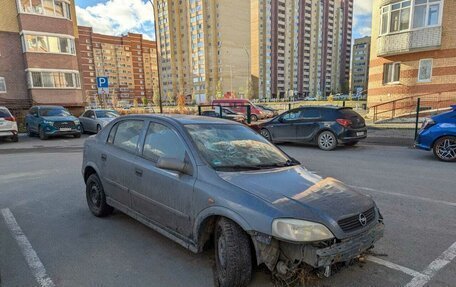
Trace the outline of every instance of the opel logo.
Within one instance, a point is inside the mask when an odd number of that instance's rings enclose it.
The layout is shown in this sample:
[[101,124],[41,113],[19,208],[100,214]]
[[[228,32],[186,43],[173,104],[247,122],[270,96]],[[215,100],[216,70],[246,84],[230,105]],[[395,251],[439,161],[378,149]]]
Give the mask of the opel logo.
[[359,215],[359,221],[362,226],[365,226],[367,224],[367,220],[366,216],[362,213],[360,214]]

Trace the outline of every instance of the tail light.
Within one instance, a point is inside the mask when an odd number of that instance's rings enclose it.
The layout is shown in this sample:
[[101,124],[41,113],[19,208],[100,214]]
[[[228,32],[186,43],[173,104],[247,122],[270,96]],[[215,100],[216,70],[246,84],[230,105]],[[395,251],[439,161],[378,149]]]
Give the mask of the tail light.
[[348,127],[352,124],[352,121],[347,119],[336,119],[336,122],[343,126],[347,128]]
[[4,119],[7,121],[16,122],[16,120],[14,116],[9,116],[11,117],[5,117]]

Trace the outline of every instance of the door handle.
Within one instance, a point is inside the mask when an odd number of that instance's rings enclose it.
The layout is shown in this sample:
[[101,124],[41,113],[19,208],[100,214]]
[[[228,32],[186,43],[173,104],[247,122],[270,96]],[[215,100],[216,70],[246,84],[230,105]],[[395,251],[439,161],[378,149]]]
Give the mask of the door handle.
[[135,168],[135,174],[140,177],[143,175],[143,170],[139,169],[140,168]]
[[107,157],[107,155],[105,154],[101,154],[101,159],[104,161],[106,161]]

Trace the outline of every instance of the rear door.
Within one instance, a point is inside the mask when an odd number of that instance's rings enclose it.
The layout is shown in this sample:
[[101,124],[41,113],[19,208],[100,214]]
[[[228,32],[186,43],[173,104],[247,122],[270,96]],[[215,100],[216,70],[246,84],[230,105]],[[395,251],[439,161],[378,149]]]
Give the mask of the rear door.
[[105,149],[101,151],[99,160],[103,179],[106,192],[109,197],[127,207],[131,207],[131,197],[129,192],[129,188],[135,179],[135,168],[134,163],[137,159],[139,142],[143,132],[144,126],[144,120],[132,120],[121,121],[114,125],[110,132]]
[[166,228],[181,235],[185,238],[189,238],[192,233],[192,209],[193,187],[196,180],[196,173],[192,175],[183,174],[175,171],[166,170],[156,167],[157,162],[161,157],[172,158],[187,162],[195,166],[192,162],[188,148],[181,136],[172,126],[161,122],[151,121],[149,124],[142,149],[142,156],[136,163],[135,169],[139,172],[135,175],[135,181],[134,190],[132,190],[132,205],[135,210]]
[[321,120],[322,120],[322,116],[319,109],[315,108],[305,108],[302,109],[298,119],[295,124],[297,137],[297,140],[302,141],[311,141],[314,137],[317,132],[318,132]]
[[284,113],[272,127],[272,132],[274,140],[279,140],[277,141],[285,140],[289,140],[293,141],[296,140],[296,125],[300,117],[301,111],[300,109],[296,109],[288,112]]

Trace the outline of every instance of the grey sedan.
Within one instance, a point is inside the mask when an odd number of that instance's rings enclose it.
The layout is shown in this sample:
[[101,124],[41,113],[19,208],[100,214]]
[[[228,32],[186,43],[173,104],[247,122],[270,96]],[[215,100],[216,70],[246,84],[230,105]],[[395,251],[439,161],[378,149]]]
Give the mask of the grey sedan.
[[[86,184],[86,197],[90,211],[97,217],[108,216],[115,208],[125,213],[195,253],[202,252],[207,246],[215,246],[215,279],[218,286],[244,286],[249,283],[254,263],[267,265],[276,279],[293,281],[303,268],[313,268],[328,276],[334,263],[349,261],[372,247],[383,235],[383,219],[375,203],[371,198],[356,191],[333,178],[322,178],[308,171],[294,160],[250,128],[232,121],[198,116],[168,115],[137,115],[117,118],[105,127],[97,136],[87,139],[84,147],[82,173]],[[214,244],[205,244],[214,239]]]
[[82,132],[98,133],[102,128],[115,118],[119,117],[119,113],[115,110],[101,109],[91,109],[85,111],[79,118],[81,124]]

